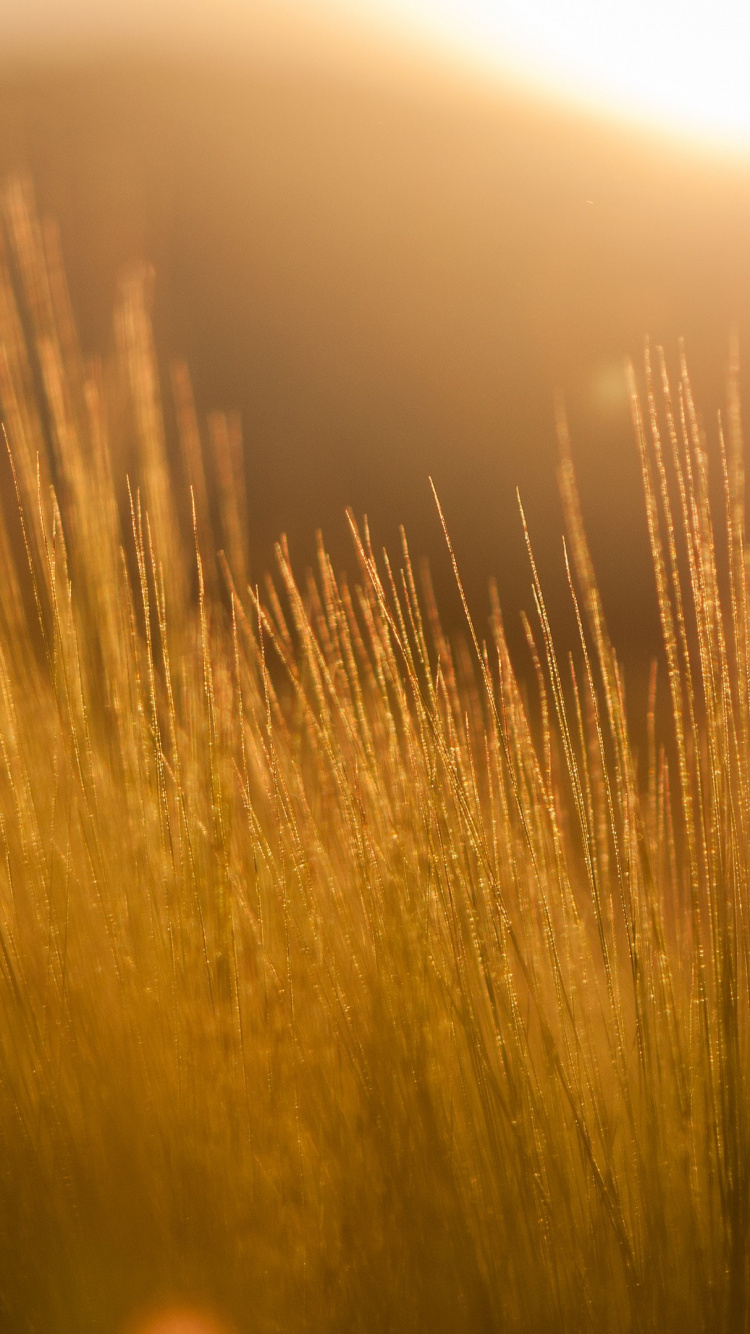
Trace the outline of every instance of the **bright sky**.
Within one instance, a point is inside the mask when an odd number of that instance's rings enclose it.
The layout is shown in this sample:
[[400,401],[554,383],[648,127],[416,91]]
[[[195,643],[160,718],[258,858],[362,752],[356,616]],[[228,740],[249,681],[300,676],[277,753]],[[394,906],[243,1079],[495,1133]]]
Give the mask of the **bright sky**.
[[489,66],[518,75],[550,91],[559,91],[581,102],[600,104],[617,113],[706,137],[750,143],[750,0],[347,0],[362,12],[407,25],[430,39]]
[[331,31],[331,21],[350,27],[359,20],[403,43],[437,46],[444,54],[531,82],[542,89],[685,132],[750,146],[750,0],[64,0],[0,0],[0,51],[49,49],[156,42],[228,46],[239,55],[244,44],[261,41],[266,30],[283,28],[289,41],[302,47],[318,21]]

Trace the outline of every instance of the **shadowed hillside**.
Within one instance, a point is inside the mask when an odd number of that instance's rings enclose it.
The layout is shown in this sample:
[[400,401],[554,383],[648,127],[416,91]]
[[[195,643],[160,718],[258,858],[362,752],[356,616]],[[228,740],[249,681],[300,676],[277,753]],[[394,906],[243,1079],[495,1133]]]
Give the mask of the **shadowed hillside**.
[[108,344],[116,274],[125,261],[146,256],[157,268],[155,318],[161,351],[189,360],[201,410],[234,403],[242,413],[248,450],[248,489],[255,576],[267,565],[282,527],[301,561],[312,555],[315,528],[322,524],[336,560],[349,559],[350,545],[341,517],[345,504],[369,513],[377,540],[392,542],[398,522],[406,523],[414,550],[429,554],[440,585],[449,570],[426,479],[432,473],[444,502],[471,598],[483,612],[487,575],[500,574],[509,610],[529,602],[529,576],[514,497],[517,484],[523,495],[544,575],[558,584],[560,516],[554,481],[553,394],[558,384],[566,393],[591,538],[614,630],[638,658],[655,628],[648,555],[621,363],[627,353],[639,356],[645,332],[673,352],[684,334],[701,403],[722,404],[727,340],[733,320],[744,333],[750,294],[750,175],[748,169],[503,95],[400,73],[257,62],[246,67],[130,64],[6,72],[0,87],[0,168],[29,167],[42,208],[59,219],[75,307],[88,348]]

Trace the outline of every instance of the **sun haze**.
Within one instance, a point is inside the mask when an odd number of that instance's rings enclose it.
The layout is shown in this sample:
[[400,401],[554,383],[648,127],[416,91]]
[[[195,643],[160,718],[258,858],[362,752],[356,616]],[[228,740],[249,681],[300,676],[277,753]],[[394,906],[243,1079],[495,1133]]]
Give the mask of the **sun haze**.
[[13,1],[0,16],[0,41],[5,52],[59,51],[84,46],[161,44],[230,50],[234,56],[282,35],[288,46],[308,46],[326,31],[340,42],[359,28],[398,47],[437,51],[457,62],[529,84],[539,91],[699,137],[750,146],[750,94],[746,75],[750,45],[750,10],[726,0],[611,0],[605,5],[599,0],[519,0],[274,0],[130,0],[115,0],[104,6],[93,0],[75,0],[63,7],[51,0]]
[[359,11],[411,27],[416,33],[489,68],[523,79],[550,93],[557,93],[636,119],[659,123],[671,129],[746,145],[750,143],[750,95],[747,72],[750,43],[750,10],[729,0],[614,0],[602,5],[601,0],[465,0],[340,0],[341,8],[351,4]]

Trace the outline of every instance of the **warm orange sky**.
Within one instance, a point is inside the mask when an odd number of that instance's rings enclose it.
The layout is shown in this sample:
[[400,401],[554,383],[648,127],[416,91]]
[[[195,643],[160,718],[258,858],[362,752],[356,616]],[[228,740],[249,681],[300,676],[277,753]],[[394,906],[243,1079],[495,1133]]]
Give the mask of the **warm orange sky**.
[[687,132],[750,141],[750,6],[738,0],[583,0],[339,0],[368,14],[387,15],[395,24],[404,25],[489,68],[519,74],[537,85],[632,116],[656,121]]
[[419,50],[488,75],[519,79],[541,90],[684,133],[732,143],[750,144],[750,7],[735,0],[523,0],[66,0],[12,0],[0,7],[0,50],[7,54],[68,52],[72,49],[157,44],[209,47],[237,54],[264,43],[303,51],[322,37],[329,47],[360,29],[396,48]]

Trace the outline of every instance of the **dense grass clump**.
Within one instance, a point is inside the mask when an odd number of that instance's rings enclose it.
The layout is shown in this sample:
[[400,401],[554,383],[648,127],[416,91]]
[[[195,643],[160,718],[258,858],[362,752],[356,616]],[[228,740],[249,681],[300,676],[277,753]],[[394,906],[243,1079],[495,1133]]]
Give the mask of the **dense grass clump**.
[[568,522],[570,588],[580,631],[579,652],[558,662],[534,565],[533,693],[514,674],[497,606],[486,641],[467,618],[466,649],[444,636],[428,583],[415,580],[406,545],[393,565],[352,522],[359,582],[339,580],[321,546],[317,572],[298,583],[281,543],[276,577],[260,591],[248,583],[241,442],[235,421],[217,413],[200,432],[185,369],[175,366],[163,409],[142,272],[123,279],[116,315],[116,350],[106,363],[81,357],[51,227],[38,224],[24,187],[4,192],[0,290],[0,398],[8,445],[0,534],[0,1323],[7,1331],[112,1331],[156,1300],[198,1301],[247,1331],[680,1331],[749,1328],[750,591],[737,394],[717,450],[726,506],[715,535],[704,442],[683,366],[676,391],[647,359],[646,418],[632,395],[664,641],[664,685],[653,679],[646,745],[637,757],[625,713],[623,683],[593,575],[562,423],[561,484]]

